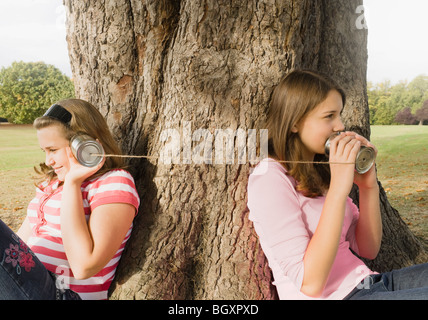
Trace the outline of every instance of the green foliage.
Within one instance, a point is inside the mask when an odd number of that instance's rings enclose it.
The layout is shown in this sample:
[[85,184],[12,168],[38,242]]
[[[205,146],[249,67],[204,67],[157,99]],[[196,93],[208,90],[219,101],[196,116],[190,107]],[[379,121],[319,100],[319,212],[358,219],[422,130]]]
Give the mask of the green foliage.
[[395,116],[406,108],[409,108],[414,115],[418,110],[422,108],[424,101],[428,99],[428,76],[420,75],[409,83],[405,82],[401,82],[392,86],[389,80],[375,85],[369,82],[367,91],[369,104],[370,116],[370,125],[386,125],[397,124]]
[[0,70],[0,117],[7,118],[9,122],[20,124],[31,123],[45,112],[50,105],[59,100],[74,97],[74,85],[72,81],[58,69],[52,65],[48,65],[42,62],[13,62],[11,66]]
[[428,100],[425,100],[423,104],[422,108],[418,109],[416,112],[415,116],[416,120],[418,120],[420,124],[422,124],[426,121],[428,120]]

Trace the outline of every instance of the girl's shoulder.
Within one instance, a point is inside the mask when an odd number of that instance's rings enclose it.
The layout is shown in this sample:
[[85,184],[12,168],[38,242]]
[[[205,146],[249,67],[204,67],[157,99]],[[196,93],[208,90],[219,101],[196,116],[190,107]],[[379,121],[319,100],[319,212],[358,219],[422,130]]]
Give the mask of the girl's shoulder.
[[113,169],[99,176],[94,178],[87,181],[82,184],[82,188],[87,188],[96,187],[100,185],[111,184],[126,184],[135,189],[135,184],[133,176],[127,171],[123,169]]
[[256,167],[252,169],[249,178],[249,185],[253,185],[256,184],[260,186],[267,187],[274,187],[279,185],[285,185],[290,188],[294,190],[297,183],[293,177],[288,174],[286,168],[278,161],[272,158],[266,158],[258,163]]
[[265,158],[258,163],[257,166],[252,169],[250,173],[250,177],[260,176],[268,178],[269,177],[273,175],[274,176],[278,175],[284,177],[285,177],[293,183],[291,184],[295,184],[295,180],[288,174],[286,169],[278,160],[268,157],[270,158]]
[[114,169],[83,183],[81,187],[82,196],[86,201],[92,212],[97,207],[101,205],[115,203],[125,203],[133,205],[138,212],[140,200],[132,175],[128,171],[121,169]]
[[253,169],[252,167],[250,174],[253,175],[261,175],[265,174],[269,172],[276,171],[286,174],[286,169],[275,159],[270,157],[262,159]]
[[113,169],[96,178],[94,180],[98,179],[102,179],[108,177],[116,176],[127,177],[133,179],[132,175],[126,170],[124,169]]

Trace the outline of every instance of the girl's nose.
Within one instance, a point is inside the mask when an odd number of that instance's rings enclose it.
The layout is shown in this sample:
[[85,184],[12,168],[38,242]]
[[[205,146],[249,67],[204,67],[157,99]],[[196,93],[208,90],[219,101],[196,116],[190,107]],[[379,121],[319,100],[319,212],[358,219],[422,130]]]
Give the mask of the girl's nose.
[[341,119],[338,119],[338,121],[335,126],[334,131],[337,132],[344,131],[345,129],[345,127],[342,122]]
[[47,154],[46,156],[45,163],[47,166],[52,166],[54,163],[53,157]]

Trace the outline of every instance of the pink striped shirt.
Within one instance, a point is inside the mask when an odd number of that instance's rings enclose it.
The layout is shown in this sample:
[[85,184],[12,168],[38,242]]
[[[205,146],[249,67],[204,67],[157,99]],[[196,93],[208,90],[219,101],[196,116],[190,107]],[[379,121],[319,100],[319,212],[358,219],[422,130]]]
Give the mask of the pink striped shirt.
[[[295,190],[296,182],[293,178],[287,175],[284,167],[273,159],[264,159],[255,169],[250,176],[248,184],[248,198],[249,218],[253,223],[262,248],[267,258],[275,279],[273,283],[276,287],[280,299],[314,299],[303,294],[300,290],[303,281],[304,269],[303,259],[308,245],[317,227],[326,197],[308,198]],[[348,196],[340,241],[336,257],[325,287],[320,299],[342,299],[356,287],[366,276],[374,273],[358,258],[351,252],[350,248],[358,254],[358,249],[355,237],[355,229],[359,216],[359,210]]]
[[[129,229],[120,247],[114,256],[100,272],[88,279],[78,280],[74,278],[67,259],[62,241],[60,221],[60,212],[62,193],[62,188],[57,180],[42,188],[37,188],[35,198],[30,202],[27,211],[32,233],[28,241],[28,245],[48,270],[59,275],[58,280],[80,295],[82,299],[99,300],[108,299],[108,290],[112,281],[123,250],[132,230],[132,224]],[[112,170],[97,178],[83,183],[81,187],[85,216],[88,222],[91,212],[98,206],[111,203],[125,203],[133,205],[137,212],[140,200],[132,176],[124,170]]]

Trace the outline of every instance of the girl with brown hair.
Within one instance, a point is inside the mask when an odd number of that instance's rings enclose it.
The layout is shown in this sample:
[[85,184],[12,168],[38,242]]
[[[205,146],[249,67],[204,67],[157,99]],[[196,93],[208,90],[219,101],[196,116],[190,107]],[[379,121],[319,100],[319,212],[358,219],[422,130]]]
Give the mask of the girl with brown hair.
[[[368,268],[350,249],[362,257],[374,259],[379,252],[382,235],[378,185],[374,165],[366,173],[358,173],[355,169],[356,158],[362,146],[371,147],[377,153],[376,148],[365,138],[353,132],[344,131],[341,115],[346,99],[343,90],[330,78],[317,72],[296,70],[289,73],[275,88],[268,113],[267,124],[269,136],[269,158],[263,160],[253,171],[248,181],[248,208],[262,247],[273,273],[274,281],[280,299],[410,299],[427,298],[427,277],[422,274],[428,269],[426,264],[379,275]],[[359,210],[348,196],[354,183],[359,187]],[[329,158],[324,155],[326,142],[331,135],[337,135],[330,142]]]
[[41,149],[46,153],[45,163],[41,164],[38,171],[42,176],[42,181],[38,186],[35,197],[28,206],[27,216],[16,235],[1,222],[0,227],[0,299],[107,299],[109,287],[112,281],[123,250],[132,230],[132,223],[139,206],[139,199],[132,176],[125,170],[121,158],[102,158],[98,165],[88,166],[80,164],[74,156],[70,146],[70,139],[79,134],[86,134],[97,140],[107,153],[119,154],[120,151],[109,131],[105,120],[95,107],[86,101],[75,99],[70,99],[57,102],[41,117],[35,120],[34,124]]

